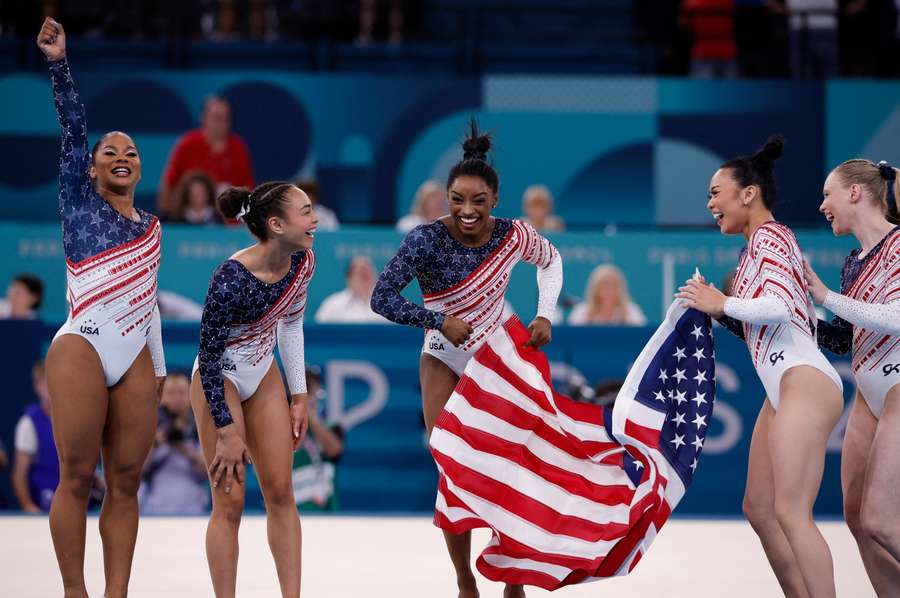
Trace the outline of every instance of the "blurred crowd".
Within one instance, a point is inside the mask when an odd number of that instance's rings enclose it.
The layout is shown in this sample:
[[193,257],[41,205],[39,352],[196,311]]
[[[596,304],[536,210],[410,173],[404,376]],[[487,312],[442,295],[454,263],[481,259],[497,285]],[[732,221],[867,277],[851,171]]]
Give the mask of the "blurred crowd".
[[0,6],[0,22],[6,35],[31,35],[35,25],[46,15],[65,23],[67,32],[76,36],[141,39],[176,37],[222,41],[244,39],[262,40],[327,38],[364,45],[377,41],[396,44],[417,36],[420,28],[424,0],[5,0]]
[[[593,36],[607,44],[629,43],[639,47],[650,46],[655,54],[651,70],[662,74],[687,75],[704,78],[737,77],[892,77],[900,75],[897,22],[899,0],[616,0],[600,4],[585,3],[585,7],[633,15],[633,31],[593,32],[592,20],[585,21],[585,31],[572,31],[579,41]],[[397,45],[410,41],[445,41],[463,17],[479,14],[489,41],[492,18],[505,9],[513,20],[517,14],[545,14],[552,1],[511,3],[501,6],[416,0],[7,0],[0,4],[0,36],[30,38],[35,25],[46,14],[66,23],[67,31],[76,36],[118,39],[170,39],[224,41],[243,40],[296,40],[347,43],[362,47],[375,43]],[[516,28],[526,40],[529,35],[528,24]],[[469,4],[484,12],[466,13]],[[540,31],[531,31],[532,38],[541,39]]]
[[[140,511],[145,514],[170,515],[188,515],[208,512],[211,502],[206,468],[190,401],[190,380],[184,372],[171,372],[166,378],[161,396],[155,442],[143,468],[139,497]],[[9,476],[16,502],[0,493],[0,509],[18,507],[26,513],[47,513],[59,482],[59,462],[53,437],[50,400],[43,361],[32,368],[32,389],[37,401],[26,406],[16,424],[11,455],[0,442],[0,476]],[[319,367],[307,366],[310,416],[307,436],[293,457],[293,486],[296,503],[301,510],[335,510],[339,504],[335,489],[336,465],[343,453],[344,432],[340,424],[326,420],[321,408],[324,395]],[[251,463],[247,470],[248,504],[263,509],[263,498]],[[99,507],[105,491],[102,465],[98,463],[91,495],[91,507]]]

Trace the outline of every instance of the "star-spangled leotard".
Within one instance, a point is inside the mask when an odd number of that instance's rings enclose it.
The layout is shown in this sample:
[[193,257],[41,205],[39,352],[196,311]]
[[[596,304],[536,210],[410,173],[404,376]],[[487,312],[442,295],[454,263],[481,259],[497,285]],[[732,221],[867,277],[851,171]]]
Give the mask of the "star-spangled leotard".
[[[446,225],[439,220],[416,228],[407,235],[397,253],[388,263],[375,286],[372,298],[372,309],[393,322],[424,328],[433,335],[438,335],[446,314],[464,320],[474,328],[470,338],[457,349],[455,356],[452,345],[439,341],[436,346],[442,345],[441,353],[433,353],[458,374],[465,360],[501,323],[505,295],[512,269],[519,260],[537,265],[539,294],[537,315],[550,320],[562,285],[562,264],[557,250],[529,224],[518,220],[496,218],[494,228],[488,242],[478,247],[468,247],[453,238]],[[418,280],[424,299],[424,307],[409,301],[399,294],[414,278]]]
[[61,129],[60,178],[59,206],[62,223],[64,249],[67,265],[67,297],[70,309],[68,320],[56,335],[77,334],[90,342],[100,357],[108,386],[114,385],[128,369],[145,345],[149,347],[157,376],[165,375],[157,302],[157,276],[160,260],[161,229],[157,217],[135,208],[139,220],[133,220],[121,214],[98,194],[89,175],[91,156],[88,148],[85,111],[75,87],[67,62],[64,58],[49,65],[55,105]]
[[233,419],[225,399],[223,378],[228,377],[235,385],[243,401],[253,394],[269,368],[277,340],[291,395],[306,392],[302,321],[306,305],[308,284],[315,270],[315,258],[311,249],[291,255],[291,268],[284,278],[272,284],[261,281],[237,260],[229,259],[218,267],[211,278],[201,321],[200,348],[194,370],[199,371],[205,394],[215,426],[219,428],[232,423]]

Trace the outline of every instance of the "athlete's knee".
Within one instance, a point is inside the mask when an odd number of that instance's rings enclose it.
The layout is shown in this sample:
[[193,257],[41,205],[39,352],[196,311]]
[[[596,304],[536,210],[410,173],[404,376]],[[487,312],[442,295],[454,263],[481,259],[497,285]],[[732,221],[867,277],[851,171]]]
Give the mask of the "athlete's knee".
[[137,466],[122,466],[120,467],[112,467],[106,470],[106,474],[107,492],[113,496],[134,497],[137,495],[141,480],[141,467]]
[[267,508],[278,509],[292,509],[296,508],[295,498],[293,492],[293,488],[289,480],[272,485],[275,487],[267,488],[265,494],[265,501]]
[[860,513],[860,527],[864,536],[884,546],[900,543],[900,525],[897,521],[897,515],[883,505],[875,501],[866,501],[862,506]]
[[216,496],[213,502],[212,516],[225,521],[233,525],[237,525],[240,523],[244,509],[245,502],[243,492],[232,492],[226,495],[222,494]]
[[743,497],[742,509],[745,517],[754,529],[758,529],[772,523],[776,523],[773,505],[770,501],[759,499],[748,493]]
[[812,519],[811,506],[796,498],[780,498],[776,496],[774,503],[774,513],[777,520],[782,529],[787,532],[789,530],[805,524]]
[[61,464],[60,471],[60,480],[57,491],[67,492],[79,499],[87,500],[93,486],[95,469],[93,464],[84,463],[75,463]]

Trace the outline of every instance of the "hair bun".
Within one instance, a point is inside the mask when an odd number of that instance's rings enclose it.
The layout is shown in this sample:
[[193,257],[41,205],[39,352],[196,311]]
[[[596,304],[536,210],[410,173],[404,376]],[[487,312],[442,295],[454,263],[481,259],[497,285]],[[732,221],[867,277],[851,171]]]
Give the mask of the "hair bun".
[[784,138],[780,135],[772,135],[767,141],[764,146],[753,155],[752,159],[757,162],[770,168],[772,168],[777,160],[782,156],[784,147]]
[[216,202],[219,212],[227,219],[231,220],[235,219],[244,206],[250,201],[251,194],[250,190],[243,188],[229,188],[221,193],[217,198]]
[[784,152],[784,138],[780,135],[772,135],[763,147],[755,153],[751,159],[759,165],[771,168],[775,166],[775,162]]
[[491,143],[490,136],[479,132],[475,118],[473,117],[470,122],[470,131],[463,143],[464,160],[477,160],[486,161],[488,153],[491,147]]

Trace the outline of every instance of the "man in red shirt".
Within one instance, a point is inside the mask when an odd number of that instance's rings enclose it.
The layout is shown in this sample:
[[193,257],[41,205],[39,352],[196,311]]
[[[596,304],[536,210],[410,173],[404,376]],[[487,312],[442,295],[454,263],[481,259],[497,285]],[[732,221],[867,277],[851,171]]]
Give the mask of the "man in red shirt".
[[231,131],[231,107],[224,98],[213,96],[205,102],[200,128],[189,131],[180,137],[174,147],[164,170],[158,193],[158,208],[160,216],[167,218],[177,218],[181,206],[172,205],[173,199],[171,191],[185,173],[199,170],[208,175],[216,185],[217,193],[227,186],[254,187],[254,177],[249,152],[243,139]]

